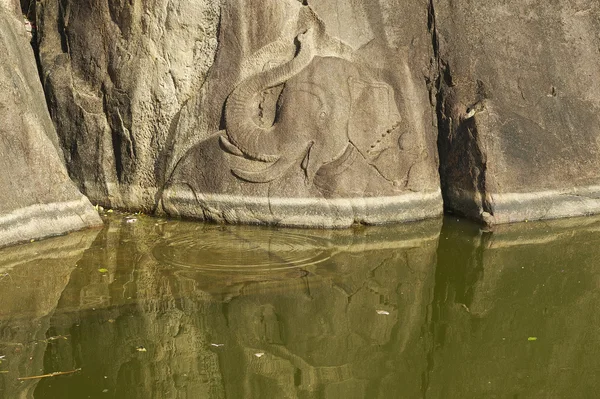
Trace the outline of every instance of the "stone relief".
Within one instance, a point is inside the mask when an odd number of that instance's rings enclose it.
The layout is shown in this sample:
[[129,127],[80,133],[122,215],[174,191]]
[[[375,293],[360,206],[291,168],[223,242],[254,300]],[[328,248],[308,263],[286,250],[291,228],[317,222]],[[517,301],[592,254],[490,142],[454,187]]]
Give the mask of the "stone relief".
[[[342,58],[317,56],[314,46],[313,30],[298,35],[300,49],[298,54],[292,61],[247,78],[237,87],[228,99],[226,106],[226,133],[220,135],[221,144],[230,154],[248,161],[235,160],[233,164],[244,164],[239,167],[233,166],[231,171],[237,177],[251,183],[267,183],[279,179],[293,168],[303,173],[307,184],[313,184],[317,174],[326,179],[333,173],[338,174],[347,169],[355,151],[371,166],[377,155],[389,148],[393,140],[386,140],[387,136],[395,137],[401,118],[396,107],[392,88],[387,84],[366,79],[365,74],[355,64]],[[263,108],[264,102],[257,101],[265,90],[284,84],[276,106],[275,123],[268,127],[256,120],[256,111]]]
[[[394,88],[376,71],[356,58],[356,48],[329,34],[326,25],[310,6],[295,4],[299,8],[296,22],[285,23],[281,39],[264,45],[241,62],[240,79],[224,102],[222,130],[192,147],[177,164],[163,196],[166,213],[205,218],[208,207],[211,214],[222,212],[218,204],[209,205],[201,199],[211,195],[227,196],[228,211],[251,198],[268,202],[268,213],[273,213],[273,199],[316,199],[320,200],[395,197],[410,191],[408,185],[412,166],[426,158],[421,141],[403,120]],[[190,204],[195,199],[204,210],[187,212],[175,203],[187,194]],[[239,216],[229,215],[225,220],[238,221]],[[252,216],[262,223],[262,216]]]

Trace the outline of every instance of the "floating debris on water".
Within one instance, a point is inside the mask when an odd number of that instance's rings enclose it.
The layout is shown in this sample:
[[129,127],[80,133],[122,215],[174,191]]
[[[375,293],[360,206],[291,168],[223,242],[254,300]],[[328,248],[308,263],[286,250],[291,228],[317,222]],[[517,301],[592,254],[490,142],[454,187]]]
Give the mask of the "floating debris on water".
[[533,342],[531,341],[536,341],[539,339],[536,337],[528,337],[528,341]]
[[60,339],[67,340],[70,335],[57,335],[59,336],[54,336],[43,339],[31,341],[29,341],[36,344],[40,342],[48,343],[52,341],[56,341]]
[[147,349],[143,346],[139,346],[135,349],[139,352],[147,352]]
[[382,315],[390,315],[390,312],[383,310],[377,310],[377,314]]
[[97,270],[101,273],[108,273],[109,271],[109,270],[105,268],[101,268]]
[[266,354],[261,352],[259,353],[255,353],[254,355],[258,358],[260,358],[264,356]]
[[17,378],[18,381],[22,381],[35,379],[39,379],[53,377],[71,374],[72,374],[82,370],[79,368],[74,370],[61,372],[55,372],[47,374],[34,376],[24,377]]
[[210,345],[214,347],[222,347],[225,345],[223,344],[211,343]]

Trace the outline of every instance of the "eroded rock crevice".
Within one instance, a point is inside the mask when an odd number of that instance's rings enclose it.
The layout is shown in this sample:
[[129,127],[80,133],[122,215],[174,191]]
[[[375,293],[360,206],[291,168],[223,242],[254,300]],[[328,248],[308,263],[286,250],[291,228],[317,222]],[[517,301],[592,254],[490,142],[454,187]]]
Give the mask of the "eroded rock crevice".
[[480,220],[494,213],[485,195],[486,185],[486,157],[474,115],[483,110],[487,94],[483,82],[478,81],[477,99],[468,105],[461,103],[453,78],[452,67],[446,53],[445,38],[441,37],[438,31],[435,0],[430,0],[428,14],[428,28],[431,35],[434,57],[432,61],[434,74],[430,80],[436,83],[430,88],[437,116],[440,184],[446,212],[459,214],[473,219]]

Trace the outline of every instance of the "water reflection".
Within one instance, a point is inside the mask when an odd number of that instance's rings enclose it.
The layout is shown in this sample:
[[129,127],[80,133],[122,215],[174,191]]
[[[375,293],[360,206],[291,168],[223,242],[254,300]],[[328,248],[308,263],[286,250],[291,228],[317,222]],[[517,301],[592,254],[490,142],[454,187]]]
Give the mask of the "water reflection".
[[432,330],[435,336],[428,373],[428,398],[496,397],[523,398],[597,398],[600,342],[600,318],[597,311],[600,304],[600,218],[588,218],[503,226],[491,234],[447,219],[441,238],[437,271]]
[[[43,337],[68,337],[47,342],[37,359],[43,359],[43,369],[3,374],[7,381],[19,376],[80,369],[78,374],[37,380],[33,397],[159,397],[261,398],[266,397],[366,397],[390,394],[401,385],[418,390],[419,373],[425,368],[425,348],[419,340],[426,320],[427,304],[432,301],[433,276],[440,221],[385,228],[336,231],[280,230],[215,226],[140,218],[124,220],[112,219],[90,247],[78,259],[67,284],[56,288],[61,295],[44,329]],[[402,365],[405,359],[419,359],[420,367],[412,369]]]
[[[483,231],[477,226],[447,218],[440,235],[441,220],[401,226],[334,231],[295,230],[205,225],[140,217],[111,217],[104,230],[65,237],[0,251],[0,398],[312,398],[591,397],[595,394],[600,322],[595,310],[600,302],[597,250],[600,239],[600,219],[586,219],[502,227],[493,233]],[[75,374],[19,382],[16,378],[79,369]]]
[[63,291],[68,284],[70,276],[83,253],[92,243],[98,230],[74,234],[64,237],[0,250],[0,398],[32,398],[37,381],[17,381],[18,377],[44,374],[44,354],[52,336],[47,334],[51,327],[51,320]]

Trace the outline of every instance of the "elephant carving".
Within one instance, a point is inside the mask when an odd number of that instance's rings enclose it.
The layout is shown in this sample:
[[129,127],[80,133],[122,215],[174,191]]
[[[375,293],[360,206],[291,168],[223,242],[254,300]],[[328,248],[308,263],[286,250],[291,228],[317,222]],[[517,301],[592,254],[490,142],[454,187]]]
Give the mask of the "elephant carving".
[[[321,168],[327,165],[343,165],[343,160],[350,159],[350,154],[355,152],[369,164],[383,151],[397,142],[398,137],[393,138],[401,120],[391,86],[373,79],[368,73],[352,62],[340,57],[318,55],[313,33],[311,28],[297,37],[299,44],[298,53],[291,61],[251,76],[240,83],[228,98],[225,109],[226,132],[220,136],[221,146],[229,153],[244,160],[231,167],[231,172],[238,178],[251,183],[268,183],[277,179],[295,167],[304,174],[306,183],[310,185]],[[283,86],[276,105],[275,120],[266,127],[257,117],[261,102],[261,97],[265,91],[279,86]]]
[[[418,97],[414,83],[418,80],[402,59],[398,66],[372,59],[384,44],[374,40],[359,46],[344,42],[339,36],[354,30],[331,29],[306,2],[268,0],[273,5],[287,4],[297,18],[286,18],[285,23],[277,21],[269,39],[260,39],[257,32],[224,31],[219,43],[223,56],[213,78],[201,94],[210,98],[208,112],[214,112],[210,118],[201,118],[195,123],[181,122],[179,130],[197,138],[181,156],[174,156],[173,168],[161,196],[162,209],[169,215],[232,223],[251,223],[311,227],[346,227],[355,223],[376,224],[412,220],[440,214],[441,195],[436,191],[420,193],[429,189],[430,177],[436,173],[425,137],[424,111],[420,107],[427,99]],[[203,102],[196,102],[185,110],[195,112]],[[279,16],[269,10],[269,18]],[[328,8],[319,8],[326,15]],[[233,60],[230,66],[223,60]]]

